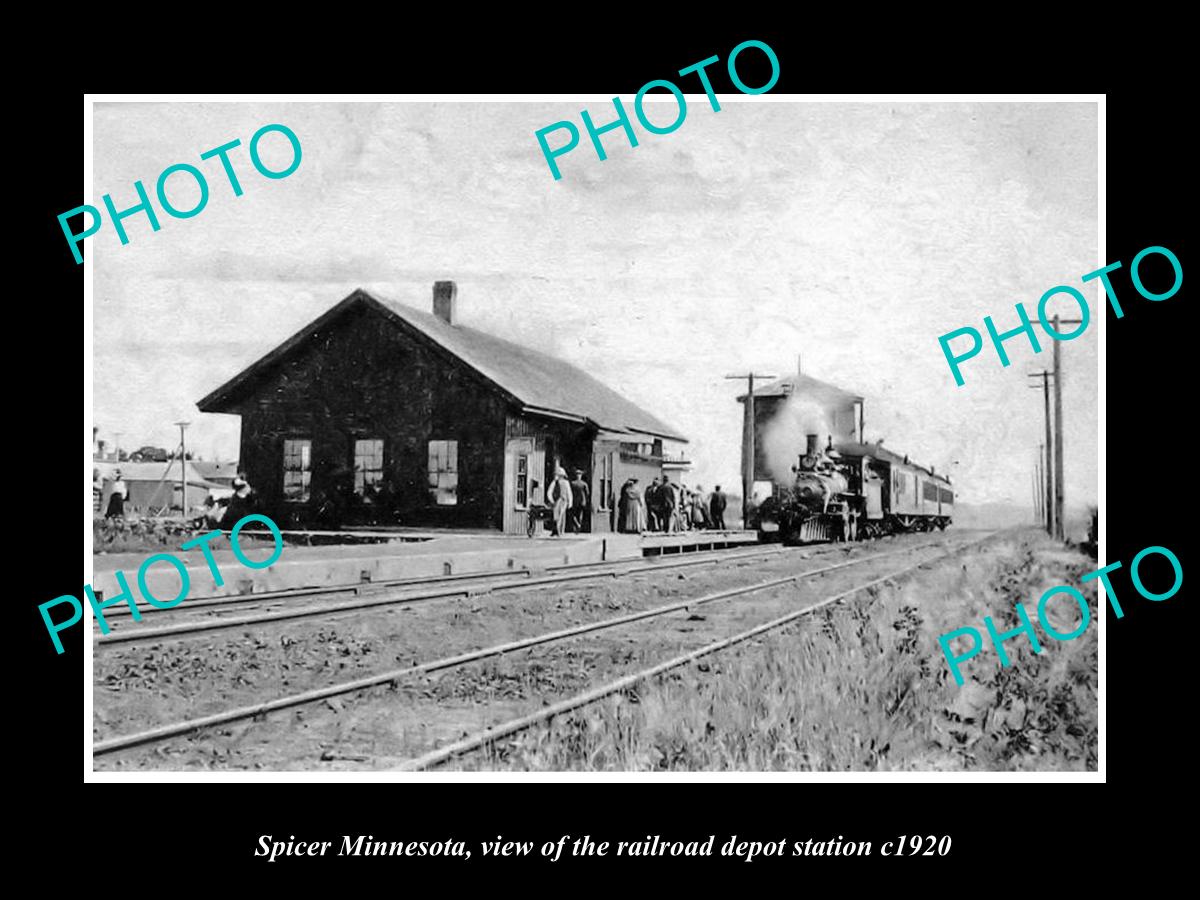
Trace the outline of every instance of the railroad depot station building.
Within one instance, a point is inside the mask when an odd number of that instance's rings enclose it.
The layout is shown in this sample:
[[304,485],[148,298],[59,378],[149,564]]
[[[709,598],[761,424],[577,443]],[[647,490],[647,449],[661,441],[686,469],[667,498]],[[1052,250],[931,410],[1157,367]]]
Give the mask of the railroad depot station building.
[[637,477],[642,488],[664,472],[664,441],[687,442],[676,430],[567,362],[456,323],[456,283],[445,281],[434,284],[432,314],[379,298],[359,289],[197,403],[200,411],[241,416],[240,467],[258,494],[260,510],[284,527],[333,528],[360,525],[496,529],[524,535],[533,481],[539,482],[539,501],[560,464],[572,479],[579,468],[592,489],[591,532],[615,531],[615,500],[626,478]]

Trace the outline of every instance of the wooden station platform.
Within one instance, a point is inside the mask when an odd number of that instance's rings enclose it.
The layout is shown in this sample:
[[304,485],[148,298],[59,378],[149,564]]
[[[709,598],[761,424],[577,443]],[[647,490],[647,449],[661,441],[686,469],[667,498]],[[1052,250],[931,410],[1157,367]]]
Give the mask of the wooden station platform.
[[758,535],[756,531],[726,529],[722,531],[700,530],[668,534],[658,533],[642,533],[641,538],[641,545],[644,555],[652,555],[704,551],[758,543]]
[[[552,568],[726,548],[757,543],[757,532],[738,530],[632,534],[570,534],[559,537],[526,537],[497,533],[437,533],[422,541],[405,540],[371,544],[360,541],[306,545],[288,541],[276,561],[265,569],[250,569],[238,563],[223,540],[212,541],[213,560],[223,575],[224,584],[217,586],[207,565],[197,550],[179,554],[187,569],[193,596],[231,595],[290,589],[331,587],[391,580],[519,570],[544,571]],[[101,598],[119,593],[116,570],[124,571],[133,585],[140,566],[151,554],[125,553],[95,556],[91,583]],[[181,585],[178,572],[170,565],[158,564],[146,572],[146,582],[155,597],[175,598]],[[269,543],[254,548],[253,557],[265,560],[270,556]],[[380,532],[380,536],[395,537],[391,532]]]

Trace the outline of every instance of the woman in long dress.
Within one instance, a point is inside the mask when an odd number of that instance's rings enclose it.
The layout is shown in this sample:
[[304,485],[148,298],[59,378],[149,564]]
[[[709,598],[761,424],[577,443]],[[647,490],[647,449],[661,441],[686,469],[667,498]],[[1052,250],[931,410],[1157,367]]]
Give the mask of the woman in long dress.
[[256,504],[253,490],[246,480],[239,475],[231,482],[235,492],[230,498],[222,516],[221,520],[228,528],[232,528],[244,517],[254,512]]
[[646,519],[645,508],[641,492],[638,488],[636,478],[630,478],[622,489],[626,503],[623,521],[623,532],[640,534],[646,528]]
[[128,495],[128,488],[119,469],[114,472],[110,495],[105,514],[105,518],[124,518],[124,505]]
[[618,508],[618,530],[623,533],[629,533],[634,525],[636,525],[636,520],[633,516],[633,506],[631,495],[633,484],[632,479],[628,479],[621,487]]
[[708,527],[706,505],[704,501],[703,489],[702,486],[698,486],[692,495],[692,504],[691,517],[693,526],[698,529],[702,529]]
[[625,515],[625,531],[634,534],[640,534],[646,530],[646,504],[642,499],[642,491],[637,489],[637,478],[630,478],[629,483],[629,505]]
[[625,533],[629,506],[629,488],[632,483],[628,480],[618,489],[616,502],[614,530],[619,533]]

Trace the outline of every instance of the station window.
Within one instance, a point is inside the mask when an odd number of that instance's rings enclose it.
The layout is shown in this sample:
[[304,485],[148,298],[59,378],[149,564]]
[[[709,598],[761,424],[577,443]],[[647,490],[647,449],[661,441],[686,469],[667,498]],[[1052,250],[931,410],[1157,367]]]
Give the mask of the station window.
[[516,456],[515,506],[520,509],[526,509],[528,505],[529,474],[528,470],[529,454],[521,453]]
[[431,496],[437,505],[456,505],[458,481],[457,448],[458,442],[453,440],[430,440],[428,447],[428,483]]
[[355,493],[369,500],[375,489],[381,484],[383,476],[383,439],[359,439],[354,442],[354,489]]
[[310,498],[311,470],[311,439],[285,439],[283,453],[284,476],[283,485],[283,496],[286,501],[295,502],[307,502]]

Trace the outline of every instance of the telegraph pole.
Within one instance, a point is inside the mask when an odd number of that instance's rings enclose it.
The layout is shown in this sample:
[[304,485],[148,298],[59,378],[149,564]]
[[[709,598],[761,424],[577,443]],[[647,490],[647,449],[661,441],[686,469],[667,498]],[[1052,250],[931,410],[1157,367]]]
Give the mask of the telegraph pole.
[[1043,497],[1042,482],[1042,444],[1038,444],[1038,456],[1033,462],[1033,515],[1040,527],[1045,525],[1042,515],[1042,501]]
[[185,430],[191,422],[181,421],[175,423],[180,429],[181,438],[180,443],[181,471],[181,500],[183,517],[186,521],[188,508],[187,501],[186,451],[185,434]]
[[1039,445],[1039,484],[1042,489],[1039,505],[1041,516],[1041,522],[1044,528],[1048,526],[1048,518],[1049,514],[1047,506],[1047,495],[1046,486],[1048,477],[1049,453],[1049,449],[1044,445]]
[[[1060,356],[1060,340],[1053,340],[1053,372],[1055,403],[1055,426],[1054,471],[1055,488],[1054,495],[1054,537],[1062,541],[1065,536],[1063,517],[1064,513],[1064,467],[1062,405],[1062,376]],[[1056,315],[1053,319],[1053,331],[1060,334],[1059,325],[1081,325],[1083,321],[1078,319],[1062,320]]]
[[1045,432],[1046,464],[1043,470],[1044,474],[1044,480],[1045,500],[1043,506],[1044,520],[1043,524],[1049,534],[1053,537],[1055,532],[1054,519],[1053,486],[1053,477],[1050,461],[1052,442],[1049,380],[1051,373],[1044,369],[1039,373],[1030,373],[1029,377],[1042,379],[1042,387],[1044,398],[1045,420]]
[[742,486],[743,490],[742,509],[742,523],[743,529],[747,528],[748,515],[753,488],[755,457],[755,415],[754,384],[755,378],[770,379],[777,376],[751,373],[743,375],[725,376],[726,380],[748,380],[748,389],[744,410],[742,461]]
[[1033,505],[1033,510],[1035,517],[1035,521],[1039,519],[1038,501],[1039,489],[1037,468],[1036,463],[1034,469],[1031,474]]

